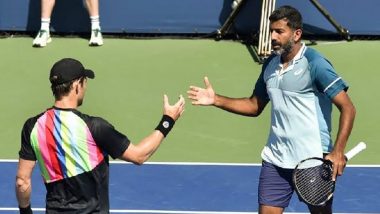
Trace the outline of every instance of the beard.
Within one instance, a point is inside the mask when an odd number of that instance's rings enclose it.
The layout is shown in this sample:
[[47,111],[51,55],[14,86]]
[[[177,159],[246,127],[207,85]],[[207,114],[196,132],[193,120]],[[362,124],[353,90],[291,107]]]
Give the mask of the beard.
[[292,50],[295,44],[293,37],[292,37],[284,45],[280,45],[282,44],[275,42],[277,41],[272,41],[272,46],[279,46],[279,48],[273,48],[273,52],[277,55],[285,55],[289,54]]

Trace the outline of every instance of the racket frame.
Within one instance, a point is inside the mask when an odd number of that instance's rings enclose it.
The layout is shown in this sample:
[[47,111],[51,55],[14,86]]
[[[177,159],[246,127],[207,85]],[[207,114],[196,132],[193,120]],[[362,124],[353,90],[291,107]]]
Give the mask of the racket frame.
[[[329,164],[329,167],[333,167],[333,163],[329,160],[324,159],[319,157],[313,157],[302,160],[298,163],[293,172],[292,179],[293,184],[295,190],[301,199],[306,203],[310,205],[317,206],[321,206],[325,205],[327,201],[329,201],[332,197],[335,190],[336,179],[333,183],[333,188],[332,192],[327,198],[325,201],[319,204],[315,204],[311,203],[304,199],[304,198],[298,189],[297,185],[296,184],[296,173],[298,169],[299,166],[303,163],[310,160],[317,160],[321,161],[325,164]],[[362,151],[367,147],[365,142],[359,142],[356,146],[346,153],[345,152],[345,157],[347,161],[349,160]]]
[[[299,190],[297,185],[296,183],[297,181],[296,176],[297,178],[296,173],[298,169],[304,162],[312,160],[317,160],[322,162],[322,164],[326,164],[332,169],[332,162],[328,160],[318,157],[313,157],[302,160],[298,163],[293,172],[292,177],[294,188],[300,198],[306,203],[313,206],[324,206],[332,197],[335,190],[335,181],[330,180],[333,182],[332,191],[330,195],[328,195],[327,199],[326,199],[322,202],[318,204],[312,203],[309,201],[305,199],[305,198]],[[332,170],[331,169],[331,172],[332,174]]]

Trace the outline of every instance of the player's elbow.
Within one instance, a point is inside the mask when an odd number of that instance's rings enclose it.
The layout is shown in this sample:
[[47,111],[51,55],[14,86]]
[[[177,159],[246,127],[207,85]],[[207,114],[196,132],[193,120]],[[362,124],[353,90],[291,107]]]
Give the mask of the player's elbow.
[[354,119],[356,115],[356,109],[354,105],[352,105],[351,112],[351,113],[353,117]]
[[131,160],[132,163],[139,166],[143,165],[146,161],[147,159],[142,157],[138,157],[140,158],[137,158],[133,160]]
[[242,113],[241,115],[249,117],[258,117],[259,115],[258,114],[250,113]]
[[146,158],[141,157],[137,156],[133,156],[129,155],[128,156],[124,155],[121,157],[119,158],[121,159],[128,162],[132,163],[136,165],[141,165],[145,163],[146,159]]
[[351,118],[352,122],[355,118],[356,114],[356,109],[355,107],[351,102],[350,105],[346,105],[344,109],[344,111],[346,112],[346,116],[347,115]]
[[143,153],[139,148],[131,144],[129,147],[123,154],[120,158],[121,159],[125,161],[130,162],[136,165],[142,165],[148,158],[148,156]]
[[262,113],[260,112],[255,112],[253,113],[252,113],[248,116],[253,117],[257,117]]
[[248,116],[252,117],[256,117],[260,116],[263,111],[264,110],[267,103],[268,103],[267,101],[263,101],[254,96],[249,99],[249,102],[250,100],[249,105],[250,103],[248,111],[249,112]]
[[261,109],[255,108],[253,111],[252,110],[248,116],[252,117],[256,117],[260,116],[263,110]]

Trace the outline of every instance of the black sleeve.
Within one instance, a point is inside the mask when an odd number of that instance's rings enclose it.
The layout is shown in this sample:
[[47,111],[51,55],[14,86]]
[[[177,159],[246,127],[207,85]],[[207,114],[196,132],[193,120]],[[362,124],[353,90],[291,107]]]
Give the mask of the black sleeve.
[[97,117],[93,117],[89,123],[89,127],[93,137],[97,145],[114,159],[121,157],[122,155],[128,147],[130,143],[129,139],[123,134],[119,132],[109,123],[105,120],[101,118]]
[[21,134],[21,148],[19,152],[19,158],[27,160],[31,160],[35,161],[36,160],[36,156],[33,150],[31,145],[30,138],[31,132],[36,122],[36,119],[34,118],[29,118],[24,124]]

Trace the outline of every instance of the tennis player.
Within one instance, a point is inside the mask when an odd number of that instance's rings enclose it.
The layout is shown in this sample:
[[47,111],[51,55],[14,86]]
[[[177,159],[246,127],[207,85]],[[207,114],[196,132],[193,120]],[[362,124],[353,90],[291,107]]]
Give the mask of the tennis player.
[[109,213],[109,198],[108,194],[109,172],[109,156],[138,164],[142,164],[153,154],[170,131],[183,112],[185,102],[182,95],[174,105],[169,104],[168,97],[164,94],[163,105],[163,116],[155,130],[136,145],[132,144],[127,136],[118,131],[108,122],[102,118],[86,115],[76,109],[82,104],[87,88],[87,80],[95,77],[94,72],[85,68],[78,60],[66,58],[55,63],[51,70],[50,75],[51,88],[55,98],[54,106],[39,114],[28,119],[23,126],[21,138],[21,148],[19,152],[19,161],[16,180],[16,192],[20,213],[32,213],[30,200],[32,188],[31,183],[31,176],[37,160],[46,188],[46,213]]
[[[295,8],[288,6],[282,6],[275,10],[269,18],[272,44],[274,53],[268,58],[264,64],[251,96],[246,98],[231,98],[216,94],[209,80],[205,77],[205,88],[190,86],[188,93],[193,105],[202,105],[207,106],[212,105],[227,111],[242,115],[255,117],[260,115],[268,103],[271,102],[271,125],[267,142],[261,154],[263,160],[259,182],[259,213],[269,213],[273,214],[282,213],[288,205],[294,190],[292,183],[292,172],[299,161],[311,157],[322,157],[324,153],[328,154],[325,158],[332,161],[334,170],[334,180],[337,175],[342,175],[346,162],[344,156],[344,150],[353,126],[356,110],[347,93],[348,86],[336,72],[330,62],[316,51],[306,46],[301,42],[302,30],[302,16]],[[340,113],[338,132],[334,143],[330,134],[331,130],[331,119],[332,103],[339,109]],[[317,207],[309,207],[311,213],[332,213],[331,200],[325,206]]]
[[[40,29],[37,35],[33,41],[33,47],[44,47],[52,41],[50,34],[50,25],[51,17],[55,4],[55,0],[41,0],[41,24]],[[99,46],[103,45],[103,39],[101,31],[100,23],[99,10],[99,0],[86,0],[86,5],[89,15],[91,23],[91,36],[89,42],[89,46]]]

